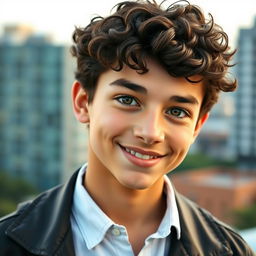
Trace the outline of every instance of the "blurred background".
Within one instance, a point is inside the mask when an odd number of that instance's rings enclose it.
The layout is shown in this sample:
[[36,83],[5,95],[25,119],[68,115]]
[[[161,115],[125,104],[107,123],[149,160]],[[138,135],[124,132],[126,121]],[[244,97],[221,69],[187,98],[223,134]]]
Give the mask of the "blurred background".
[[[71,106],[70,91],[74,76],[74,62],[69,53],[69,48],[72,43],[72,33],[75,26],[84,26],[97,14],[104,16],[110,14],[111,7],[119,1],[109,0],[104,1],[70,0],[1,0],[0,7],[0,200],[0,216],[7,214],[15,209],[18,202],[31,198],[42,191],[65,181],[82,164],[86,161],[87,128],[82,127],[73,117]],[[223,1],[191,0],[191,3],[200,5],[205,12],[213,15],[216,22],[222,26],[229,36],[231,46],[238,49],[235,61],[237,65],[230,71],[238,78],[239,88],[235,93],[226,93],[221,96],[219,103],[213,109],[209,120],[182,165],[170,175],[178,190],[239,231],[256,251],[256,99],[256,4],[255,0],[233,1]]]

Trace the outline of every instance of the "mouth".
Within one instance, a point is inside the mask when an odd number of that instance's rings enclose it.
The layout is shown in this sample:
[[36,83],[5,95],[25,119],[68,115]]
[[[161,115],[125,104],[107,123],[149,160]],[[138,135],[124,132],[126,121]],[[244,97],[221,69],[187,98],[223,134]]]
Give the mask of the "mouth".
[[133,150],[126,148],[124,148],[125,151],[140,159],[146,160],[153,159],[159,158],[157,157],[159,156],[154,156],[146,154],[142,154]]
[[165,156],[165,155],[160,154],[156,152],[150,151],[146,151],[139,148],[131,147],[126,147],[119,144],[119,145],[124,152],[127,153],[133,157],[138,159],[139,160],[149,161],[150,160],[152,161],[157,160]]

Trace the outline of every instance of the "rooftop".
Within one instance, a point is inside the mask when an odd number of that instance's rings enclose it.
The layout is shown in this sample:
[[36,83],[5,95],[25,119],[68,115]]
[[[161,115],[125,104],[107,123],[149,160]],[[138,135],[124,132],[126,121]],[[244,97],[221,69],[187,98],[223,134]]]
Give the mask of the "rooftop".
[[242,176],[238,176],[234,175],[231,173],[216,173],[211,176],[207,177],[203,180],[203,183],[208,186],[223,187],[231,187],[245,185],[251,183],[252,181],[251,177]]
[[197,170],[189,171],[173,174],[175,178],[178,178],[187,183],[194,184],[199,184],[202,186],[222,188],[236,188],[244,186],[250,184],[256,184],[256,172],[246,172],[235,169],[229,169],[218,167],[214,168],[206,168]]

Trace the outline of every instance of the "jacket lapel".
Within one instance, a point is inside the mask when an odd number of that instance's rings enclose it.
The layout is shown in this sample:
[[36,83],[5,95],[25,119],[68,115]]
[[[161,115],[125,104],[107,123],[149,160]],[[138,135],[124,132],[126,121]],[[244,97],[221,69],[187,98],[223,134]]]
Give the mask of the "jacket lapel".
[[22,212],[8,228],[6,232],[7,235],[14,240],[21,246],[34,255],[50,255],[75,256],[73,242],[70,220],[70,212],[72,207],[73,193],[76,179],[78,171],[77,170],[66,185],[57,187],[42,194],[26,207]]

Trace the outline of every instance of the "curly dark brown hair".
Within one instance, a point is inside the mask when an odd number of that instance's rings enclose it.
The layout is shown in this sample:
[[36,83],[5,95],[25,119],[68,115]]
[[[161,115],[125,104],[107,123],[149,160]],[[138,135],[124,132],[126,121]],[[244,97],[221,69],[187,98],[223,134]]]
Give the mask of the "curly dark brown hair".
[[180,1],[173,4],[166,8],[163,8],[163,2],[159,4],[153,0],[123,1],[114,7],[114,13],[106,18],[100,17],[93,18],[88,26],[84,28],[76,28],[73,35],[74,44],[71,48],[71,54],[77,58],[77,65],[76,78],[82,85],[89,95],[89,103],[93,100],[98,78],[105,71],[110,68],[114,70],[119,71],[126,65],[142,74],[148,71],[146,60],[149,57],[155,59],[171,76],[178,77],[183,77],[192,83],[197,83],[189,78],[194,75],[201,75],[205,86],[205,95],[201,110],[201,115],[209,111],[216,102],[220,91],[226,92],[235,90],[237,84],[236,80],[227,77],[227,71],[231,66],[230,61],[235,52],[230,50],[228,43],[228,37],[221,27],[214,22],[213,18],[209,13],[209,20],[207,20],[199,7],[191,4],[186,1]]

